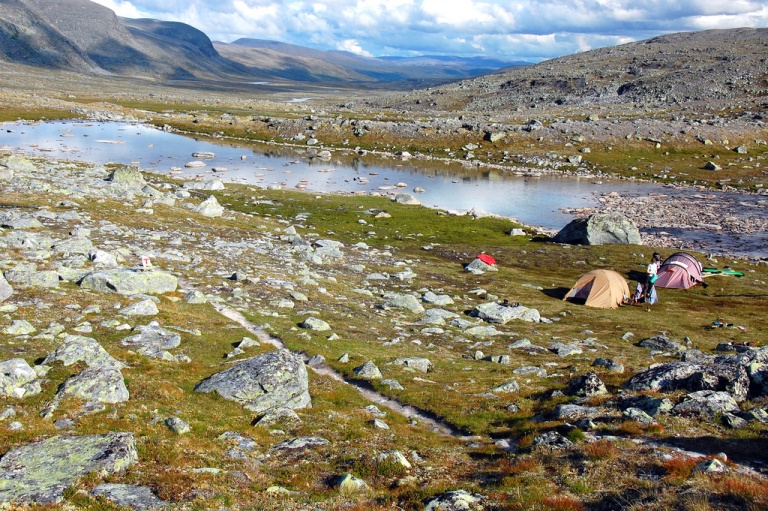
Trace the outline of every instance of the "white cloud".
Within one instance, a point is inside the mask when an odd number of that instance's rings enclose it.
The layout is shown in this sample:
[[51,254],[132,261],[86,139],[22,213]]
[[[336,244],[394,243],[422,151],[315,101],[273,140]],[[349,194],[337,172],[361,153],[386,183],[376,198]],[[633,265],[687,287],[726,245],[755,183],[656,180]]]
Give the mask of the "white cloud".
[[364,50],[356,40],[352,39],[348,39],[337,43],[336,49],[340,51],[345,51],[359,55],[368,57],[372,57],[372,54]]
[[435,54],[479,55],[536,60],[608,45],[638,40],[669,32],[745,26],[768,27],[768,3],[764,0],[571,0],[94,0],[124,17],[147,17],[187,23],[205,32],[211,39],[229,42],[242,37],[269,39],[321,49],[342,49],[363,55],[400,55]]

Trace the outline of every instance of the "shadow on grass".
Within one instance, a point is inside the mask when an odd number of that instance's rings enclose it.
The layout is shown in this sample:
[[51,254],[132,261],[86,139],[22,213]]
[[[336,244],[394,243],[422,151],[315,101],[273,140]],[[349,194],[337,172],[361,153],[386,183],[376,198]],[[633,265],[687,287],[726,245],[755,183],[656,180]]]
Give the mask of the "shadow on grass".
[[675,447],[709,456],[724,452],[730,461],[749,466],[764,473],[768,470],[768,437],[744,439],[725,439],[712,436],[685,438],[670,438],[662,440],[662,443]]
[[566,296],[570,289],[571,288],[557,287],[558,288],[546,289],[542,290],[543,294],[551,298],[562,300]]

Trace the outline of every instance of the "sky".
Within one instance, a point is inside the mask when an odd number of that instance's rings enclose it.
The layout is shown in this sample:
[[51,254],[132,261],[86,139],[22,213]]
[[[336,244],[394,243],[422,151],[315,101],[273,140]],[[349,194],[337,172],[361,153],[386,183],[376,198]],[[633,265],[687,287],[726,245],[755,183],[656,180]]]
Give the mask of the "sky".
[[186,23],[206,33],[213,41],[232,42],[240,38],[266,39],[322,50],[342,50],[365,56],[408,56],[431,55],[482,56],[510,61],[534,62],[587,50],[637,41],[667,33],[743,27],[768,27],[768,0],[356,0],[93,0],[116,12],[120,16],[131,18],[149,18]]

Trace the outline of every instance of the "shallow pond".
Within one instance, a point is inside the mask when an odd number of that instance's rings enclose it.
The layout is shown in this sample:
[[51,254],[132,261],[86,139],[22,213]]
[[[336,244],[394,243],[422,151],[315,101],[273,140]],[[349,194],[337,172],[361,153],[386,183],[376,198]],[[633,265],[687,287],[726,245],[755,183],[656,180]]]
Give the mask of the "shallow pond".
[[[469,210],[473,208],[515,219],[524,224],[557,231],[573,218],[562,210],[594,206],[600,194],[611,192],[636,196],[665,193],[664,187],[657,184],[617,181],[596,182],[592,179],[565,178],[552,176],[522,177],[510,172],[473,167],[469,168],[455,162],[412,160],[406,161],[369,154],[362,156],[351,150],[333,149],[331,159],[322,160],[314,156],[318,149],[242,142],[234,143],[207,137],[199,138],[165,132],[152,126],[137,124],[72,121],[3,124],[0,130],[0,150],[19,149],[28,154],[102,164],[111,162],[138,165],[140,169],[193,179],[216,175],[226,182],[244,183],[265,187],[278,187],[316,192],[360,193],[412,193],[423,205],[449,210]],[[762,257],[766,252],[766,233],[760,233],[734,237],[702,230],[672,233],[703,248],[715,246],[741,254]],[[214,153],[212,158],[195,158],[192,153]],[[191,161],[200,161],[204,166],[197,168],[186,168]],[[414,194],[413,189],[424,189]]]
[[[26,124],[5,124],[0,131],[0,147],[21,149],[30,154],[102,164],[110,162],[139,165],[141,169],[165,173],[174,169],[180,176],[190,178],[203,175],[216,175],[225,181],[321,192],[406,192],[416,195],[423,204],[443,209],[468,210],[473,208],[516,219],[525,224],[558,230],[572,219],[560,209],[592,206],[595,195],[612,191],[642,194],[660,190],[660,186],[620,181],[600,184],[587,180],[551,177],[521,177],[495,170],[468,169],[458,163],[426,162],[415,160],[384,159],[373,155],[360,156],[352,151],[334,150],[331,160],[312,158],[308,149],[283,147],[261,144],[257,146],[234,145],[208,138],[193,138],[165,132],[151,126],[116,123],[90,123],[73,121]],[[215,153],[214,159],[193,158],[195,152]],[[186,164],[197,159],[206,165],[200,168],[185,168]],[[422,188],[425,192],[413,194],[415,188]]]

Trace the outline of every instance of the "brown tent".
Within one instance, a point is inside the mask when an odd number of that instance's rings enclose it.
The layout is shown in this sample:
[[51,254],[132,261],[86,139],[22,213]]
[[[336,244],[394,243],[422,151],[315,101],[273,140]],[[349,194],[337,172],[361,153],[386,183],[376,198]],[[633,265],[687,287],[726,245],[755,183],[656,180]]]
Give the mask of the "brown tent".
[[624,277],[615,271],[599,269],[588,272],[580,277],[563,300],[582,302],[588,306],[615,309],[630,297],[629,287]]

